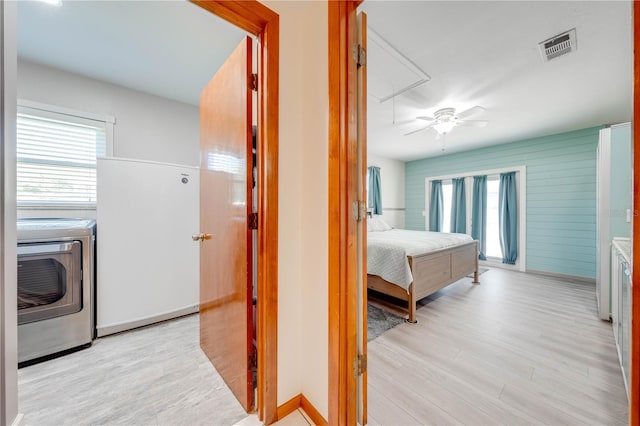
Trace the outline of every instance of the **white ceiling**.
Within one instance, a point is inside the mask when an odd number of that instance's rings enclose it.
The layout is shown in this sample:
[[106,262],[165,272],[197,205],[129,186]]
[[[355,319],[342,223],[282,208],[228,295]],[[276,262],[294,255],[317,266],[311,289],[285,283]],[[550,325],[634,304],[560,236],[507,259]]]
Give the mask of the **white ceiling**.
[[[605,124],[631,121],[632,80],[631,2],[611,1],[528,2],[442,1],[382,1],[366,0],[360,8],[367,12],[370,27],[429,76],[430,80],[417,88],[395,97],[395,120],[398,124],[422,115],[433,116],[434,111],[443,107],[453,107],[460,111],[479,104],[487,110],[473,119],[490,120],[485,128],[455,128],[445,139],[447,153]],[[64,1],[57,7],[34,1],[18,1],[18,53],[23,58],[145,92],[197,105],[200,91],[246,33],[192,4],[180,1]],[[408,136],[402,135],[426,124],[418,121],[394,125],[393,101],[380,102],[373,96],[368,97],[368,145],[370,153],[403,161],[442,154],[440,141],[435,140],[436,132],[430,129]],[[538,43],[575,26],[577,32],[578,50],[545,63],[538,52]],[[369,68],[371,91],[385,92],[394,81],[383,81],[388,72],[398,74],[398,70]]]
[[141,91],[191,104],[198,105],[200,92],[246,33],[201,8],[186,1],[78,1],[62,0],[61,6],[52,6],[39,1],[18,1],[18,55],[29,60]]
[[[453,152],[610,123],[630,121],[632,114],[632,64],[631,3],[612,1],[527,2],[515,1],[484,2],[432,1],[378,1],[366,0],[360,8],[368,14],[368,26],[429,75],[432,79],[413,90],[395,97],[395,126],[392,100],[381,103],[373,96],[368,96],[368,149],[371,154],[402,160],[409,160],[442,154],[440,141],[435,141],[436,133],[432,128],[407,136],[403,134],[429,124],[424,121],[405,122],[419,116],[429,116],[442,107],[453,107],[460,111],[478,105],[487,108],[485,112],[470,119],[490,120],[485,128],[456,127],[445,139],[445,154]],[[541,58],[537,43],[576,27],[578,50],[545,63]],[[379,84],[380,76],[391,73],[369,68],[370,83]],[[369,63],[376,63],[373,53],[369,52]]]

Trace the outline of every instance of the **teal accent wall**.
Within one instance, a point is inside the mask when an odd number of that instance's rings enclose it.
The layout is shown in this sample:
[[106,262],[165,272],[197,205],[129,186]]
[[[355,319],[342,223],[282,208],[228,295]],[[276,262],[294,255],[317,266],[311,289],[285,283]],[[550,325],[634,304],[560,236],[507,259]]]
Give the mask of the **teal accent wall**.
[[425,178],[452,174],[504,168],[525,165],[527,174],[526,199],[526,269],[539,271],[595,278],[596,246],[596,168],[597,146],[601,127],[597,127],[544,137],[531,139],[458,153],[408,162],[405,166],[405,203],[406,208],[405,225],[407,229],[425,230],[425,219],[422,213],[425,209]]
[[610,238],[619,237],[631,238],[631,223],[626,222],[626,209],[632,209],[632,169],[631,128],[630,124],[622,126],[616,126],[611,128],[611,161],[610,216]]

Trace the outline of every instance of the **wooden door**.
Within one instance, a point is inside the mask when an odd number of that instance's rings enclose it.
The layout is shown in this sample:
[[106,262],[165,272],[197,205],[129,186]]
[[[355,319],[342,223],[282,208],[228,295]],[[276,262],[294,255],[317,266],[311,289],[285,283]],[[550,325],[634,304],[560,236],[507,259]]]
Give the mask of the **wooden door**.
[[248,225],[248,216],[253,210],[251,193],[252,183],[252,95],[251,90],[252,40],[248,36],[239,45],[201,93],[200,102],[201,175],[200,180],[200,235],[193,238],[200,240],[200,345],[226,383],[245,409],[250,412],[254,407],[253,374],[252,370],[253,346],[252,232]]
[[[366,131],[367,125],[367,71],[366,62],[367,40],[367,17],[364,12],[360,12],[357,17],[357,42],[362,52],[358,61],[357,76],[357,191],[359,200],[367,200],[366,187],[367,159],[367,135]],[[365,219],[358,223],[357,237],[358,243],[358,288],[357,292],[358,298],[358,316],[357,320],[358,332],[358,352],[366,361],[367,353],[367,270],[366,244],[367,232]],[[358,391],[358,424],[367,425],[367,369],[364,368],[357,385]]]

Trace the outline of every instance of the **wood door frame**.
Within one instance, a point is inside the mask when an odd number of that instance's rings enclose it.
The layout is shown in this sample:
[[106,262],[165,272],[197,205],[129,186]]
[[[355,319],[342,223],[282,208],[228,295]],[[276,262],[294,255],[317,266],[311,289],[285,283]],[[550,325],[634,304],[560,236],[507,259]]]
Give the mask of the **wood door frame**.
[[279,15],[256,0],[249,0],[240,2],[213,0],[189,0],[193,3],[214,14],[258,38],[258,116],[257,137],[258,201],[257,205],[258,217],[258,228],[257,245],[258,251],[257,280],[258,295],[257,308],[257,346],[258,364],[257,407],[259,418],[266,424],[274,423],[277,419],[277,380],[278,256],[278,169],[279,125]]
[[[368,202],[367,197],[367,146],[367,69],[365,52],[365,61],[357,66],[357,104],[358,116],[357,125],[359,142],[357,147],[359,159],[357,172],[360,176],[360,183],[357,190],[359,199]],[[361,331],[359,337],[360,354],[366,357],[368,352],[367,345],[368,340],[367,319],[368,304],[367,306],[367,221],[360,221],[358,225],[359,239],[358,244],[360,248],[361,263],[359,272],[360,276],[360,293],[362,297],[359,301],[359,310],[362,316],[356,320]],[[360,382],[360,395],[358,403],[362,403],[361,408],[362,414],[357,416],[358,422],[365,426],[368,422],[368,373],[365,369]],[[356,11],[357,41],[364,51],[368,52],[367,35],[367,13]]]
[[633,71],[633,102],[632,143],[633,167],[632,177],[633,185],[633,206],[632,235],[632,278],[633,288],[631,296],[632,311],[630,359],[629,407],[630,419],[630,424],[634,426],[640,426],[640,56],[637,51],[640,45],[640,3],[634,0],[633,7]]
[[352,47],[356,41],[356,12],[361,0],[328,1],[328,53],[329,95],[329,242],[329,340],[328,402],[329,412],[328,423],[332,425],[353,425],[357,423],[357,382],[353,372],[353,363],[357,355],[357,252],[356,235],[357,223],[352,216],[352,205],[357,199],[357,66],[352,54]]

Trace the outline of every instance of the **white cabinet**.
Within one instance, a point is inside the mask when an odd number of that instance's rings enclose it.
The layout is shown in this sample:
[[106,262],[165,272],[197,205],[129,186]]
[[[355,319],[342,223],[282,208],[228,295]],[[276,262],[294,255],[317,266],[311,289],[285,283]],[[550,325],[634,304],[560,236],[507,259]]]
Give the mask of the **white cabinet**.
[[613,303],[610,286],[611,270],[613,266],[609,261],[616,262],[610,255],[610,244],[612,239],[631,237],[632,182],[631,151],[632,142],[630,122],[605,128],[600,131],[597,155],[596,196],[597,196],[596,223],[596,293],[599,317],[604,320],[609,320]]
[[611,261],[612,267],[611,271],[612,293],[612,321],[615,340],[625,385],[628,394],[630,361],[629,360],[631,312],[631,300],[632,286],[630,264],[630,240],[626,239],[613,239]]
[[193,242],[191,236],[199,233],[199,170],[193,167],[115,158],[98,159],[97,252],[97,334],[101,336],[196,312],[199,304],[199,245]]
[[597,217],[596,224],[596,298],[599,317],[604,320],[609,320],[610,316],[610,297],[611,293],[610,286],[610,274],[611,270],[610,263],[611,258],[609,245],[611,240],[610,231],[610,186],[611,164],[611,128],[600,129],[599,141],[597,151],[597,167],[596,184],[597,206],[596,213]]

